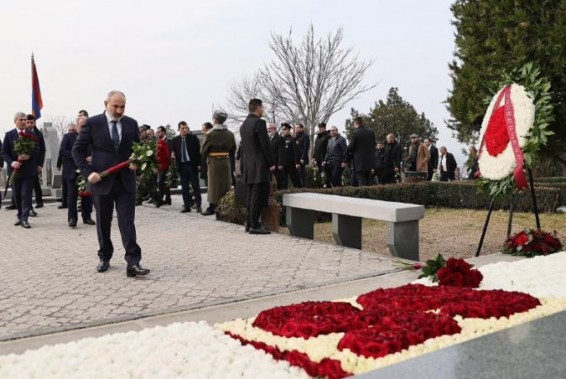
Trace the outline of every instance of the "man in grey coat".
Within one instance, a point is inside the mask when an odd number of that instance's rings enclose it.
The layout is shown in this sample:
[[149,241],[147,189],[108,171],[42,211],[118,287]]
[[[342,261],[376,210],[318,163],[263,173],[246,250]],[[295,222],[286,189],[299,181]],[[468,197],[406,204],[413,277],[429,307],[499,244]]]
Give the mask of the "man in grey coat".
[[261,226],[259,221],[262,208],[267,206],[269,190],[270,171],[275,171],[275,166],[272,160],[266,123],[262,118],[264,111],[261,99],[251,99],[249,103],[249,115],[240,127],[241,143],[243,162],[242,166],[244,183],[248,186],[247,201],[247,218],[246,231],[252,234],[270,234],[269,230]]

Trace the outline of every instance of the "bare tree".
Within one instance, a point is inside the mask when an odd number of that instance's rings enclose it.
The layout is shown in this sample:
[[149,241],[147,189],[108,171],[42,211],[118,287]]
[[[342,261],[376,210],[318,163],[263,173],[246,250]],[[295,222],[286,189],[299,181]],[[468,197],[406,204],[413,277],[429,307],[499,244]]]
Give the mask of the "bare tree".
[[[253,93],[268,100],[268,105],[275,106],[274,114],[281,115],[288,121],[302,123],[307,129],[312,140],[317,125],[321,122],[327,122],[333,114],[344,108],[347,103],[362,93],[374,88],[376,84],[365,86],[361,83],[367,69],[373,64],[373,60],[360,60],[351,48],[346,49],[342,48],[343,34],[342,28],[322,39],[315,38],[314,26],[312,24],[300,44],[295,44],[292,37],[292,28],[287,36],[272,33],[269,43],[269,47],[275,55],[275,59],[260,69],[252,80],[245,80],[239,86],[233,87],[231,93],[232,105],[247,103]],[[313,143],[311,149],[315,148]]]
[[54,116],[50,115],[46,115],[41,118],[43,124],[47,123],[51,123],[52,127],[56,130],[60,140],[67,132],[68,126],[70,124],[75,124],[76,120],[76,117],[67,116],[63,115],[56,115]]
[[229,95],[227,99],[228,108],[226,112],[229,116],[229,120],[233,123],[240,124],[244,121],[248,114],[248,104],[250,99],[255,98],[261,98],[266,108],[266,117],[269,122],[277,123],[283,121],[292,121],[292,117],[284,109],[278,102],[279,100],[277,96],[269,91],[269,88],[262,84],[259,72],[252,77],[245,76],[238,82],[232,84],[229,90]]

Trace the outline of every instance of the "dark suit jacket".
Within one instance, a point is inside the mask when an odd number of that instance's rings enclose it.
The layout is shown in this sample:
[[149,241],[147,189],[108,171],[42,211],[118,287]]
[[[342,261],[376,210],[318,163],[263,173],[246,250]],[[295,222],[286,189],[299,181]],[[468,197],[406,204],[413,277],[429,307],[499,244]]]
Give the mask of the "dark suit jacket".
[[[186,144],[188,155],[190,160],[189,162],[192,167],[196,170],[197,166],[201,166],[201,162],[202,158],[200,144],[198,137],[190,133],[186,137]],[[175,154],[175,160],[179,166],[182,159],[181,145],[182,147],[182,136],[178,135],[179,136],[174,137],[171,143],[172,150]]]
[[358,172],[361,171],[370,171],[374,168],[375,150],[375,135],[372,129],[361,126],[354,130],[350,144],[348,147],[348,151],[352,156],[354,171]]
[[400,167],[402,159],[402,150],[400,144],[396,141],[392,144],[386,143],[385,148],[385,174],[393,174],[396,168],[400,170]]
[[[449,174],[448,175],[451,180],[455,180],[455,171],[457,167],[457,164],[454,157],[451,153],[447,152],[445,157],[443,158],[446,159],[446,164],[447,170],[445,171]],[[442,156],[439,161],[439,163],[442,159]],[[442,166],[438,166],[441,167],[442,169]]]
[[299,161],[302,160],[304,161],[304,164],[308,164],[309,160],[309,156],[310,140],[309,136],[304,132],[298,133],[295,137],[296,147],[295,152]]
[[249,114],[243,123],[240,128],[241,144],[243,159],[242,169],[244,182],[247,184],[268,183],[270,179],[269,167],[273,166],[273,161],[271,155],[269,140],[266,127],[266,122],[253,114]]
[[39,166],[43,167],[46,153],[46,148],[44,136],[42,132],[36,127],[31,131],[39,138],[38,145],[38,149],[39,149],[38,153],[37,162],[36,162],[38,167]]
[[277,165],[283,166],[283,156],[284,142],[283,138],[279,134],[275,134],[270,140],[270,144],[271,156],[274,164]]
[[437,168],[438,167],[439,159],[439,152],[437,147],[433,145],[432,144],[429,150],[431,158],[428,164],[429,165],[429,169],[433,170]]
[[[77,139],[72,150],[72,155],[76,165],[81,171],[86,180],[93,171],[99,173],[117,164],[128,160],[131,156],[133,143],[140,141],[138,125],[137,121],[127,116],[123,116],[120,121],[122,128],[122,133],[118,152],[114,148],[105,113],[88,118]],[[135,172],[127,168],[114,174],[91,186],[93,195],[107,195],[111,190],[115,180],[121,180],[123,185],[124,189],[130,193],[135,193],[136,187],[136,177]],[[86,157],[89,156],[89,146],[92,146],[92,161],[90,165],[86,162]]]
[[0,138],[0,168],[3,168],[4,163],[3,154],[2,141]]
[[76,166],[72,154],[72,150],[79,133],[73,132],[71,133],[66,133],[63,137],[60,146],[59,153],[61,157],[62,173],[62,179],[75,179],[77,175],[76,172]]
[[[13,168],[12,170],[11,163],[18,160],[18,154],[14,150],[14,144],[19,137],[19,131],[15,128],[5,133],[3,148],[3,157],[8,169],[8,175],[11,175]],[[23,162],[18,172],[18,177],[22,178],[29,177],[35,177],[37,174],[37,167],[38,165],[37,160],[39,153],[39,148],[37,142],[34,151],[30,155],[30,159]],[[36,135],[31,133],[27,132],[29,134]]]
[[320,165],[325,159],[327,150],[328,141],[331,137],[329,130],[324,132],[319,132],[316,137],[315,142],[314,153],[313,157],[316,161],[317,165]]

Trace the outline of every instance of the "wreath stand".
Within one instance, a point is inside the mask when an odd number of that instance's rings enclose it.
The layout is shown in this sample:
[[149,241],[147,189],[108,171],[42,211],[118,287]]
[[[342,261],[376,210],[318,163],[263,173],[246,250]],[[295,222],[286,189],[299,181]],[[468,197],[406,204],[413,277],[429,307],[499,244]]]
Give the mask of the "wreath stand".
[[[540,223],[539,212],[536,197],[533,178],[531,169],[527,167],[527,170],[532,199],[533,211],[535,215],[536,225],[537,229],[541,229]],[[490,203],[488,213],[484,225],[478,247],[476,252],[475,257],[479,256],[483,245],[485,236],[489,223],[494,205],[495,199],[496,198],[492,197]],[[510,199],[509,216],[507,234],[508,238],[511,234],[512,224],[513,215],[514,211],[514,191],[513,191]]]

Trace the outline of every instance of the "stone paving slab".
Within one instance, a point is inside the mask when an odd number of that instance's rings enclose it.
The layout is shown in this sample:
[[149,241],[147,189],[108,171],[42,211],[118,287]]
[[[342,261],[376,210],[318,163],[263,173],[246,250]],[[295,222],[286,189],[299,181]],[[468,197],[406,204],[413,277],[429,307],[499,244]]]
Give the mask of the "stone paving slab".
[[180,214],[180,200],[175,196],[173,206],[157,208],[145,205],[137,208],[136,222],[138,239],[143,252],[142,264],[150,268],[152,273],[144,278],[126,278],[125,273],[126,265],[115,221],[112,229],[115,251],[110,270],[102,274],[96,272],[97,256],[96,227],[80,224],[75,230],[68,228],[66,210],[56,209],[56,203],[37,210],[40,216],[30,219],[31,230],[13,226],[15,211],[0,210],[0,228],[3,232],[0,256],[0,341],[175,312],[312,288],[375,276],[397,270],[391,259],[383,255],[277,234],[258,236],[246,234],[241,226],[224,223],[194,213]]

